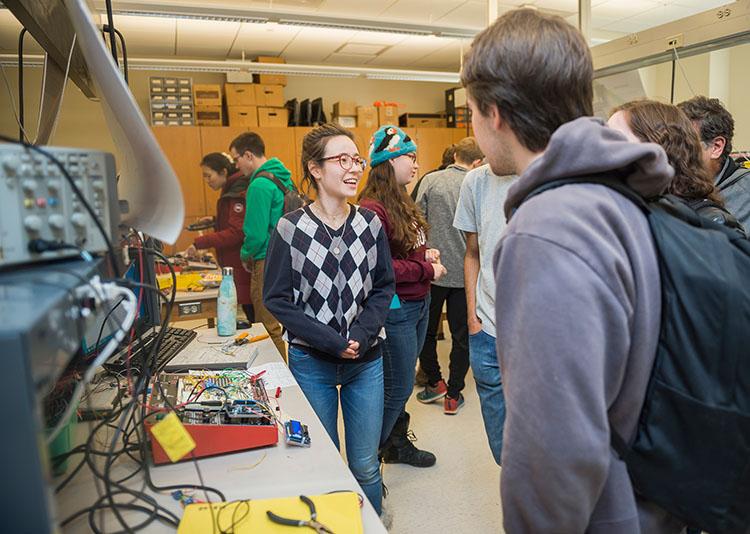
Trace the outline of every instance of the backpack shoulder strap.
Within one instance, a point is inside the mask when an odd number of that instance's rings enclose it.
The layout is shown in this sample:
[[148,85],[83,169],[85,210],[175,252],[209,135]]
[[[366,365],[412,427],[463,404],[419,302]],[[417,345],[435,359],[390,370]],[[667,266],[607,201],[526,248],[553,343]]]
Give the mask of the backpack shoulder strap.
[[555,180],[545,183],[530,191],[516,207],[513,211],[514,212],[525,202],[533,197],[546,191],[567,185],[576,184],[585,184],[589,183],[603,185],[617,191],[635,204],[646,214],[651,213],[646,200],[631,188],[626,185],[623,180],[615,177],[595,175],[581,177],[565,178]]
[[295,191],[295,188],[287,188],[279,178],[272,174],[267,172],[260,172],[256,176],[265,178],[273,182],[282,193],[284,196],[288,192]]

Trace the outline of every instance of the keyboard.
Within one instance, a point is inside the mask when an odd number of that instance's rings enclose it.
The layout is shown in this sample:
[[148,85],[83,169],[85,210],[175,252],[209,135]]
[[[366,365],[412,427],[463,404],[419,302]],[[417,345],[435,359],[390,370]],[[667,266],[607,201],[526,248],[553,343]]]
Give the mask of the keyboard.
[[[197,335],[196,331],[168,326],[156,355],[156,365],[152,372],[158,373],[191,342]],[[159,328],[155,328],[139,338],[134,339],[131,348],[130,366],[131,372],[140,373],[144,366],[144,359],[151,356],[152,349],[159,332]],[[123,348],[103,366],[106,370],[112,373],[120,373],[127,370],[126,362],[128,355],[128,348],[126,343]]]

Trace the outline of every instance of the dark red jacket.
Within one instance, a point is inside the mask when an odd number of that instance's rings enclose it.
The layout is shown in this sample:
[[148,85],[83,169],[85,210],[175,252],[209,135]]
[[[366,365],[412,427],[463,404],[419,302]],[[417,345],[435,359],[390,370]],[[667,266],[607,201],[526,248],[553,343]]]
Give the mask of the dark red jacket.
[[243,226],[246,206],[245,199],[249,179],[239,172],[229,177],[217,202],[217,214],[214,232],[206,235],[197,237],[194,242],[195,247],[199,249],[215,248],[217,260],[221,267],[234,267],[234,279],[239,304],[250,304],[250,274],[243,268],[240,256],[240,250],[244,239]]
[[396,284],[396,294],[403,300],[411,301],[424,299],[430,293],[431,282],[434,277],[434,269],[431,263],[425,259],[426,246],[425,242],[405,256],[397,256],[394,251],[394,245],[391,240],[393,235],[393,229],[387,211],[381,202],[368,198],[363,198],[360,202],[360,206],[375,212],[380,219],[389,240],[392,256],[392,261]]

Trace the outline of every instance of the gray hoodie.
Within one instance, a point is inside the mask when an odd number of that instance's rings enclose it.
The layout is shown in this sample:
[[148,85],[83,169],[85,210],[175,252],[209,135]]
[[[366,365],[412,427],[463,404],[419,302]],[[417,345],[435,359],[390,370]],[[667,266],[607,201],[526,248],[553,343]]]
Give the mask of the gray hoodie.
[[[654,505],[637,500],[624,465],[610,448],[610,427],[628,439],[634,435],[656,349],[659,331],[661,307],[660,280],[653,240],[645,216],[628,199],[600,184],[575,184],[547,191],[525,202],[512,217],[495,255],[497,340],[507,408],[502,459],[501,489],[505,530],[509,533],[590,533],[623,534],[680,532],[681,526]],[[510,191],[504,209],[509,216],[530,191],[550,180],[616,171],[624,175],[629,186],[647,197],[664,192],[674,173],[659,145],[628,143],[624,136],[595,119],[581,118],[561,126],[553,135],[544,154],[533,161]]]

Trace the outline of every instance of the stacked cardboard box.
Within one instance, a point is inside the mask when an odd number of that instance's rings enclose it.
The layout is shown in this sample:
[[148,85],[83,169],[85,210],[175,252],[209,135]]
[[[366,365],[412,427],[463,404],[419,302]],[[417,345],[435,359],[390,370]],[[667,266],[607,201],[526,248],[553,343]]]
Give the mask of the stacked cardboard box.
[[[255,74],[253,77],[255,83],[265,85],[276,85],[287,86],[287,79],[286,75],[274,74]],[[281,64],[285,63],[284,58],[272,56],[259,56],[254,60],[259,63],[272,63]]]
[[398,125],[399,110],[398,106],[394,105],[382,105],[378,107],[378,126],[389,125]]
[[437,113],[433,114],[406,113],[399,116],[399,127],[432,127],[437,128],[442,127],[446,127],[446,119],[444,114]]
[[158,77],[149,77],[150,92],[149,105],[152,125],[168,125],[172,126],[183,125],[193,125],[195,120],[194,113],[194,105],[192,91],[192,78]]
[[218,84],[196,84],[193,89],[196,113],[196,124],[202,126],[219,126],[223,125],[222,99],[221,86]]
[[288,122],[288,111],[284,106],[284,85],[262,84],[255,84],[255,96],[258,108],[258,126],[287,126]]
[[356,110],[357,112],[357,127],[362,128],[366,128],[374,130],[378,128],[379,124],[378,119],[378,111],[376,107],[372,106],[357,106]]
[[355,102],[345,101],[339,101],[334,104],[333,111],[332,122],[336,123],[347,128],[352,128],[357,126],[357,106]]

